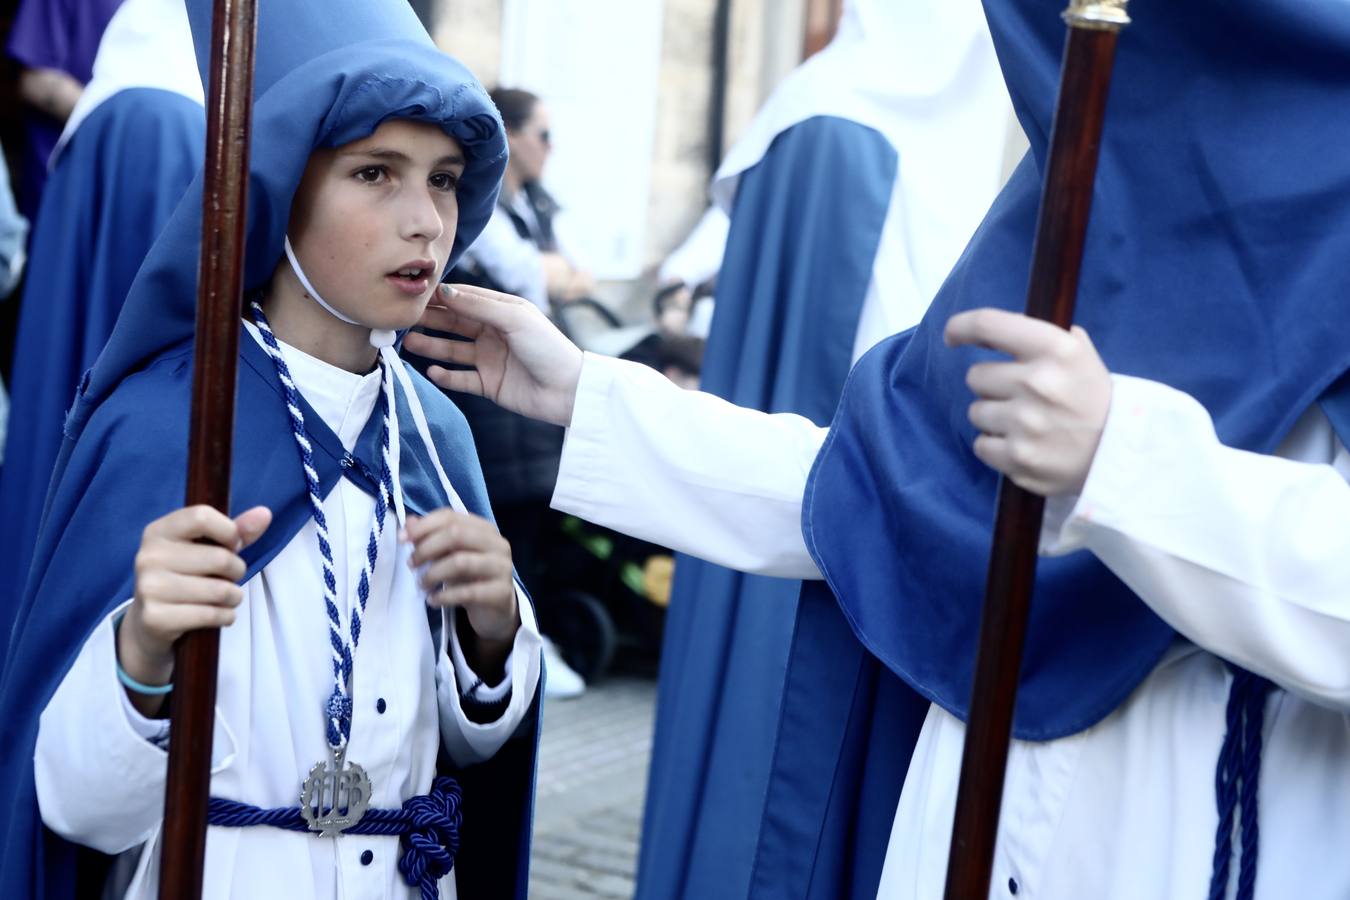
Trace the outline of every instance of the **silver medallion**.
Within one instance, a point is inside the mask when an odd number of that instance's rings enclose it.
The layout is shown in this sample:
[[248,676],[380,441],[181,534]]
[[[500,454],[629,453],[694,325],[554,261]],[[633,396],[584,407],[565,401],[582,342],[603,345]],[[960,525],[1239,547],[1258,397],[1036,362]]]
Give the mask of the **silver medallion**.
[[335,751],[329,761],[316,763],[303,785],[300,804],[302,816],[310,829],[325,837],[339,835],[359,822],[369,807],[373,789],[368,775],[361,766],[345,761],[346,747]]

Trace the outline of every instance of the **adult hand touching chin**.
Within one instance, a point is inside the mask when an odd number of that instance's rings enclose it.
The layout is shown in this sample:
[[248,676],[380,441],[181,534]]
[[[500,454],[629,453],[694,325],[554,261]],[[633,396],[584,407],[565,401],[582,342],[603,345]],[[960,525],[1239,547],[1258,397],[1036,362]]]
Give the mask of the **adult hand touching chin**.
[[1012,361],[978,363],[970,367],[965,381],[977,398],[969,407],[969,419],[981,433],[974,443],[975,455],[1028,491],[1046,496],[1081,493],[1104,429],[1111,400],[1111,376],[1084,330],[1076,326],[1069,332],[1047,322],[996,309],[979,309],[952,316],[943,335],[948,346],[977,345],[1012,355]]
[[569,341],[536,306],[518,297],[467,285],[441,286],[419,322],[420,327],[462,336],[465,340],[438,338],[415,332],[406,335],[405,347],[421,356],[473,369],[448,369],[433,365],[427,372],[428,378],[442,388],[482,396],[505,408],[526,416],[564,426],[570,423],[583,361],[582,351]]

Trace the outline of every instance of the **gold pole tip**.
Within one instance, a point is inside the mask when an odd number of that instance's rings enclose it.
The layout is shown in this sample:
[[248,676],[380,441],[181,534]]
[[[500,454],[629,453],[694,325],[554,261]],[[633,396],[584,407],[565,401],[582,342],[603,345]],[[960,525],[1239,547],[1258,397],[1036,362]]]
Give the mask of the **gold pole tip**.
[[1128,0],[1070,0],[1070,4],[1061,17],[1071,27],[1088,29],[1117,31],[1131,23],[1127,11]]

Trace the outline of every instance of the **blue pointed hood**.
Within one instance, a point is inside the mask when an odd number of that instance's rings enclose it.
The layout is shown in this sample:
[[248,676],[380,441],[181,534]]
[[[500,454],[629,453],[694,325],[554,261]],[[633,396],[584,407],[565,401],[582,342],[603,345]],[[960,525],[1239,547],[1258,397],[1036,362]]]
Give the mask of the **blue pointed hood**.
[[[374,41],[405,41],[427,48],[435,48],[407,0],[358,0],[354,2],[327,0],[260,0],[257,5],[258,29],[255,61],[254,94],[258,99],[306,63],[335,51],[349,49],[359,54],[361,45]],[[185,0],[202,84],[209,85],[209,68],[213,6],[212,0]]]
[[[462,144],[467,164],[458,189],[459,222],[446,271],[481,232],[492,214],[508,154],[502,120],[483,87],[461,63],[437,50],[405,0],[264,0],[259,5],[246,253],[245,289],[263,286],[281,257],[292,198],[311,153],[317,148],[339,146],[370,135],[386,119],[408,119],[437,124]],[[67,435],[76,438],[93,409],[126,377],[165,351],[191,339],[194,327],[201,220],[202,175],[198,175],[145,260],[110,340],[87,378],[67,424]],[[211,0],[186,0],[200,67],[205,79],[211,24]]]
[[[1350,155],[1328,151],[1349,141],[1350,4],[1287,0],[1194,0],[1185,3],[1140,2],[1119,39],[1075,315],[1111,371],[1160,381],[1193,395],[1207,408],[1224,443],[1249,451],[1269,453],[1331,386],[1350,391],[1350,345],[1344,327],[1350,308]],[[971,364],[997,356],[984,349],[945,347],[942,327],[957,312],[985,306],[1022,308],[1065,36],[1063,26],[1045,0],[984,0],[1009,92],[1031,146],[916,329],[883,342],[858,362],[847,382],[829,439],[815,463],[803,508],[806,542],[863,645],[920,694],[963,719],[967,712],[997,494],[998,475],[974,455],[966,374]],[[1178,637],[1170,627],[1089,551],[1039,562],[1013,730],[1019,739],[1048,740],[1089,728],[1120,706]]]

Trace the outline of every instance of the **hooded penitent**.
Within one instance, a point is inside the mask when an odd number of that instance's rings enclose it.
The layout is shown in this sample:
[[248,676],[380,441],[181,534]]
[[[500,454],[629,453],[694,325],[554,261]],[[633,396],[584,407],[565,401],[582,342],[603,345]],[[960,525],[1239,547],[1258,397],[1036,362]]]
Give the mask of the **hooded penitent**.
[[[132,591],[132,561],[143,525],[183,504],[198,247],[201,235],[201,176],[197,177],[146,258],[107,346],[85,381],[66,424],[66,436],[0,686],[0,707],[7,723],[0,740],[0,762],[11,777],[0,814],[0,892],[9,897],[72,897],[77,849],[42,828],[35,801],[32,760],[38,717],[91,628]],[[461,144],[467,164],[458,192],[460,220],[450,262],[477,236],[491,213],[507,156],[501,121],[480,84],[461,65],[436,49],[404,0],[269,0],[260,3],[247,239],[246,290],[262,287],[281,258],[291,199],[311,152],[366,137],[388,118],[436,123]],[[274,509],[274,520],[265,537],[245,554],[251,578],[311,517],[304,477],[299,477],[286,406],[271,361],[250,337],[242,337],[230,509],[236,512],[261,503]],[[535,740],[525,733],[487,763],[455,773],[462,784],[464,827],[455,873],[461,896],[524,896]],[[408,510],[424,512],[449,503],[443,471],[469,511],[490,517],[473,446],[463,419],[435,388],[409,372],[397,386],[401,491]],[[311,410],[305,409],[321,494],[343,477],[341,444]],[[188,9],[199,65],[209,56],[210,2],[189,0]],[[355,455],[374,460],[375,429],[369,429]],[[429,429],[413,427],[424,407]]]
[[[91,69],[105,29],[123,0],[93,0],[73,4],[43,0],[26,0],[16,3],[6,53],[22,66],[33,69],[53,69],[67,74],[83,85],[91,80]],[[25,135],[19,158],[14,159],[21,194],[19,198],[21,211],[30,221],[35,218],[48,172],[48,162],[62,129],[59,121],[34,107],[24,114]]]
[[0,482],[0,669],[13,618],[27,575],[53,467],[62,442],[64,419],[82,375],[92,364],[108,338],[141,262],[201,165],[205,136],[202,95],[185,8],[180,0],[126,0],[109,23],[94,63],[93,76],[65,127],[51,161],[52,169],[35,224],[17,334],[12,383],[16,439],[9,443]]
[[[965,718],[995,505],[996,475],[973,455],[965,372],[987,352],[944,348],[941,329],[953,313],[981,306],[1022,308],[1065,31],[1054,7],[1033,0],[986,0],[985,8],[1007,84],[1031,147],[916,329],[877,346],[853,369],[804,498],[804,537],[829,586],[803,591],[753,892],[754,897],[873,896],[916,730],[930,701]],[[1268,453],[1312,403],[1335,406],[1344,395],[1350,348],[1344,329],[1350,286],[1350,157],[1326,149],[1343,145],[1350,130],[1344,108],[1350,89],[1350,6],[1298,0],[1199,0],[1190,3],[1136,2],[1119,43],[1080,285],[1077,316],[1112,371],[1155,379],[1189,392],[1206,406],[1224,443]],[[1049,740],[1086,729],[1116,709],[1155,665],[1176,634],[1086,551],[1040,561],[1013,731],[1022,740]]]

